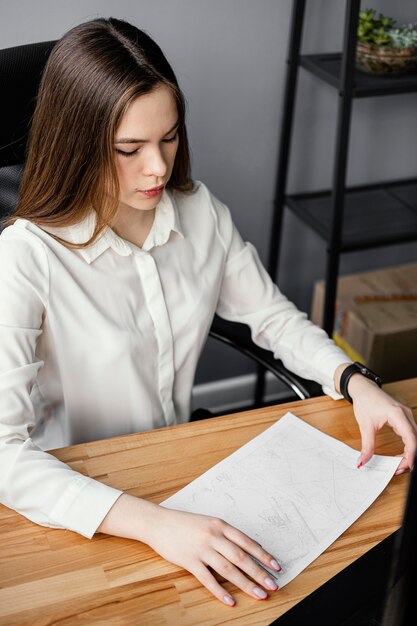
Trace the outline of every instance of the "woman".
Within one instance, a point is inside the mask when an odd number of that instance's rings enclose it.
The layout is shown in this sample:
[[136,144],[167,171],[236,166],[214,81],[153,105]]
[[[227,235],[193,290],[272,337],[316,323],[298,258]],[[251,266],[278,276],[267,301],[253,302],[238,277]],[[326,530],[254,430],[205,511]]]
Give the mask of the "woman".
[[[70,529],[89,537],[100,531],[145,542],[167,559],[189,570],[217,598],[231,607],[236,603],[209,571],[209,567],[255,598],[263,599],[278,586],[251,557],[279,571],[277,559],[237,529],[218,519],[169,510],[129,495],[78,474],[43,450],[65,445],[179,423],[189,419],[191,389],[198,358],[215,311],[226,318],[248,323],[258,344],[273,350],[291,370],[321,383],[326,392],[337,397],[341,375],[351,363],[320,329],[312,325],[272,284],[252,246],[243,242],[234,227],[228,210],[201,183],[193,184],[190,178],[184,100],[174,74],[160,49],[146,34],[122,21],[99,19],[74,28],[54,48],[43,76],[33,123],[19,204],[8,228],[2,233],[0,249],[0,327],[2,351],[0,359],[0,477],[1,501],[41,525]],[[399,471],[411,466],[417,442],[411,412],[387,396],[376,385],[359,374],[349,378],[349,391],[362,435],[362,463],[372,456],[377,430],[387,421],[404,441],[405,450]]]

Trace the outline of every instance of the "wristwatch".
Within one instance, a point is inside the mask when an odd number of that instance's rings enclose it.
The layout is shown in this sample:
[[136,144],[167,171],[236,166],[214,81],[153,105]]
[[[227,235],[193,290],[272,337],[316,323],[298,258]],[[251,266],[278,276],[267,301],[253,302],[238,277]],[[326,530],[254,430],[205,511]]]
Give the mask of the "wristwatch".
[[380,388],[383,382],[381,377],[377,374],[364,365],[359,362],[355,362],[344,369],[341,375],[340,382],[340,391],[343,396],[347,400],[351,403],[353,403],[352,399],[348,392],[348,384],[350,379],[354,374],[359,373],[369,379],[376,383]]

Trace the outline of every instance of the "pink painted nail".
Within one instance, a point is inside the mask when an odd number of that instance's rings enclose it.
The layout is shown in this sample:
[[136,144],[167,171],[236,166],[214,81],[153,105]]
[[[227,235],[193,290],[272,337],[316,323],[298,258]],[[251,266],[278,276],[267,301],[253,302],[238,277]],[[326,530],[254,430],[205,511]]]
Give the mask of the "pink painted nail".
[[282,568],[279,564],[275,559],[271,559],[270,564],[272,568],[278,572],[279,572],[283,569]]
[[278,588],[277,584],[275,582],[272,578],[267,577],[264,582],[266,587],[271,590],[275,592]]
[[360,469],[363,465],[363,456],[361,453],[357,461],[357,469]]
[[253,590],[254,595],[258,597],[260,599],[264,600],[268,598],[268,595],[266,591],[258,587],[255,587]]
[[231,596],[226,594],[223,598],[224,602],[229,606],[235,606],[236,602],[235,601]]

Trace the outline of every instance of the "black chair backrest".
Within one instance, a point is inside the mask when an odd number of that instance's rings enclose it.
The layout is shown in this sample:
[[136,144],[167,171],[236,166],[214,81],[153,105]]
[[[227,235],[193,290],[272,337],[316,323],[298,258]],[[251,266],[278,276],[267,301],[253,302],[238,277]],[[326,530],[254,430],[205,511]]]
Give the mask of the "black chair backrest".
[[42,72],[51,51],[57,41],[48,41],[19,46],[0,50],[0,92],[2,96],[2,118],[0,124],[0,219],[13,212],[17,202],[18,192],[25,158],[28,134],[35,106],[36,98]]

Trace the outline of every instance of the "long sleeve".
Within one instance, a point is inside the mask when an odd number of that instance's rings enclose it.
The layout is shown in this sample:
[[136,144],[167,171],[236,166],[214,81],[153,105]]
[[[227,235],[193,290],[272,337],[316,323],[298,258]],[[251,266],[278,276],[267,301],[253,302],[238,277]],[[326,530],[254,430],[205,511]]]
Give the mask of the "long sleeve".
[[249,243],[243,242],[232,222],[227,208],[216,201],[216,209],[219,233],[227,252],[227,258],[217,310],[218,314],[226,319],[248,324],[251,329],[253,341],[261,347],[273,351],[275,358],[279,358],[289,370],[305,378],[314,380],[323,386],[324,392],[336,399],[341,397],[334,389],[333,376],[337,366],[350,360],[334,343],[323,330],[316,326],[284,296],[273,282],[264,268],[254,247]]
[[31,238],[23,232],[18,236],[2,237],[0,243],[0,459],[0,499],[2,503],[41,525],[72,530],[90,538],[121,492],[80,474],[35,445],[29,435],[36,424],[31,395],[43,363],[37,356],[37,344],[41,335],[44,320],[48,313],[49,279],[48,259],[42,243]]

